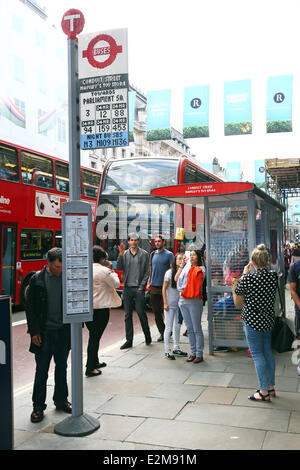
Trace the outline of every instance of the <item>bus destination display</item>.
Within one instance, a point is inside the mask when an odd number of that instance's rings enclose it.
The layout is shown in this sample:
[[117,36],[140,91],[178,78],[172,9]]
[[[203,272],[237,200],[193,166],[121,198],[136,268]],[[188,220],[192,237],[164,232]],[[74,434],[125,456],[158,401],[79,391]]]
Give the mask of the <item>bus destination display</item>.
[[127,29],[123,29],[83,35],[79,39],[79,82],[81,125],[81,149],[95,149],[128,146],[128,84]]

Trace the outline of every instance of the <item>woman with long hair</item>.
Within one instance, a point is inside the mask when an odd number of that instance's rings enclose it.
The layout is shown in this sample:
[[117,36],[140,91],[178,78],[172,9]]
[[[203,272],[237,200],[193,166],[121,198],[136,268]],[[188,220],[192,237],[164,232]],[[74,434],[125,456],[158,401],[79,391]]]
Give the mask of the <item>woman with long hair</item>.
[[121,306],[122,302],[115,289],[119,287],[120,283],[118,276],[112,269],[112,265],[108,260],[108,256],[105,250],[99,246],[93,246],[93,321],[85,322],[89,332],[89,338],[87,350],[86,376],[89,377],[97,376],[101,374],[100,368],[106,367],[106,362],[99,362],[98,353],[100,340],[109,320],[110,312],[110,308]]
[[[244,296],[244,301],[242,311],[242,319],[244,322],[245,334],[254,363],[259,384],[259,389],[252,395],[247,397],[251,400],[258,401],[270,401],[270,396],[275,396],[275,361],[272,353],[271,344],[272,330],[275,320],[275,315],[274,306],[276,293],[278,286],[278,278],[277,273],[269,270],[269,254],[264,244],[259,244],[253,251],[250,258],[250,262],[244,267],[243,274],[236,287],[235,294]],[[255,272],[250,272],[252,267]]]
[[[179,347],[180,331],[181,325],[179,322],[179,309],[178,304],[179,298],[179,294],[175,280],[175,276],[182,261],[184,256],[182,253],[177,253],[170,269],[166,271],[163,284],[162,291],[164,306],[165,327],[164,336],[165,356],[167,359],[174,360],[175,356],[182,357],[186,357],[187,353],[182,351]],[[170,338],[173,329],[173,339],[174,343],[173,348],[173,353],[170,352]]]
[[178,289],[180,293],[179,306],[187,328],[191,352],[187,360],[187,362],[199,363],[203,361],[204,338],[201,324],[201,320],[203,308],[202,284],[204,279],[205,273],[204,261],[202,258],[202,252],[199,250],[192,250],[190,253],[190,262],[186,265],[186,260],[183,259],[177,272],[175,277],[175,281],[178,281]]

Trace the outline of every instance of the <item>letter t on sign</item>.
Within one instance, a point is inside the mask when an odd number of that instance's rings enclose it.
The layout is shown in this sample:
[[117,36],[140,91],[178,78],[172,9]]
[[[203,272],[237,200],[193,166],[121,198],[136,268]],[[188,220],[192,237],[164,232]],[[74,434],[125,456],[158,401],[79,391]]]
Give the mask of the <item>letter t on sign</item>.
[[78,10],[74,9],[70,9],[63,15],[62,19],[61,24],[63,31],[68,37],[68,39],[73,39],[77,40],[77,35],[82,32],[85,22],[84,16],[82,12]]

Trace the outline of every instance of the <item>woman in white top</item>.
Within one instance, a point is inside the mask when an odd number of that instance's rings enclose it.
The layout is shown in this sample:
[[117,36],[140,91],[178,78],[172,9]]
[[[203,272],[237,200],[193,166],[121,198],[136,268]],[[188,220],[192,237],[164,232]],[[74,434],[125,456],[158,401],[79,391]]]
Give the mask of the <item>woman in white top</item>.
[[109,320],[110,308],[121,306],[122,302],[115,289],[121,285],[117,274],[112,269],[112,265],[108,260],[108,254],[99,246],[93,246],[93,321],[86,323],[89,333],[89,339],[87,351],[86,376],[91,377],[101,375],[99,368],[107,366],[105,362],[99,363],[98,354],[100,340]]
[[[162,293],[164,304],[164,308],[165,326],[164,335],[165,357],[171,360],[175,360],[175,356],[186,357],[188,354],[180,350],[179,345],[180,331],[181,325],[178,320],[179,309],[178,304],[179,298],[179,294],[176,283],[174,279],[176,273],[183,259],[184,255],[178,252],[173,262],[172,268],[166,271],[163,284]],[[170,351],[170,340],[172,329],[173,331],[173,338],[174,344],[173,355]]]

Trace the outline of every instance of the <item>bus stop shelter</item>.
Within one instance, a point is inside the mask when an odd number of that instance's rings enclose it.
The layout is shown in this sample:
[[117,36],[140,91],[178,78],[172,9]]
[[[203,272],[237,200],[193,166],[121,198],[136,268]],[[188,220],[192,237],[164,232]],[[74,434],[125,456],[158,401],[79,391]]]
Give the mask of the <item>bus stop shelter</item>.
[[259,243],[264,243],[270,252],[270,269],[278,271],[279,277],[279,293],[276,300],[276,313],[279,313],[279,295],[281,295],[285,315],[283,240],[283,218],[284,206],[251,183],[237,182],[221,182],[219,183],[198,183],[177,185],[159,188],[152,190],[151,194],[179,204],[194,206],[203,210],[205,214],[205,236],[208,310],[209,353],[213,354],[214,348],[219,346],[234,347],[247,347],[240,310],[236,309],[233,302],[232,289],[232,277],[241,276],[244,266],[248,263],[251,252]]

